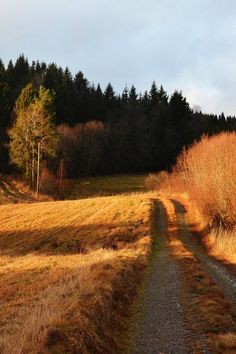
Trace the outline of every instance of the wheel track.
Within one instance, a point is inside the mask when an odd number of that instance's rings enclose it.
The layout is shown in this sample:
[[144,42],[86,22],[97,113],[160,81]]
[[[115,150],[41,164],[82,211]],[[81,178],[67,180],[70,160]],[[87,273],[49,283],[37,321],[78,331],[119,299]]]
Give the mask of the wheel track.
[[[194,329],[190,330],[185,320],[185,307],[186,303],[183,303],[181,297],[182,279],[180,275],[180,264],[170,254],[171,249],[168,240],[171,233],[171,228],[176,228],[178,234],[178,238],[186,249],[193,255],[193,262],[195,257],[199,262],[203,270],[222,290],[225,296],[233,305],[236,304],[236,280],[220,263],[213,259],[205,253],[203,248],[198,245],[194,236],[191,231],[187,221],[185,208],[179,201],[171,199],[162,198],[154,203],[153,224],[153,234],[154,240],[152,261],[151,266],[139,297],[138,304],[135,309],[136,313],[135,317],[136,325],[133,324],[132,332],[133,340],[131,341],[130,350],[124,352],[135,354],[173,354],[202,353],[206,354],[212,352],[208,347],[208,339],[203,332]],[[191,295],[187,293],[184,300],[191,301]],[[227,329],[228,330],[234,331],[234,326]],[[199,345],[198,349],[194,348],[195,343]]]
[[177,218],[179,225],[180,234],[180,238],[185,247],[187,247],[196,257],[200,262],[204,268],[212,278],[217,285],[221,288],[227,298],[236,306],[236,277],[229,273],[226,269],[222,264],[205,253],[203,247],[199,246],[189,228],[186,216],[186,212],[184,206],[179,202],[175,200],[171,200],[175,208]]

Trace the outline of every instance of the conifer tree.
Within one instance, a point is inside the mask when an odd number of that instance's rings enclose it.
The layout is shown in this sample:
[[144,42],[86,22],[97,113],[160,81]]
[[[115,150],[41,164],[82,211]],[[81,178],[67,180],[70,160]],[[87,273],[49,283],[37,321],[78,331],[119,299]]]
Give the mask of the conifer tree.
[[189,104],[186,99],[182,94],[182,92],[175,91],[171,97],[169,102],[172,118],[173,121],[179,123],[183,122],[190,118],[191,116],[191,110]]
[[106,101],[111,102],[115,100],[115,93],[113,88],[110,82],[107,86],[104,93],[104,97]]
[[123,103],[127,103],[129,98],[129,92],[127,87],[126,85],[122,93],[122,101]]
[[132,85],[130,90],[129,93],[129,100],[131,103],[135,103],[137,101],[138,95],[136,91],[136,87],[135,89],[134,85]]
[[167,104],[168,102],[168,97],[167,93],[164,89],[162,85],[161,84],[160,88],[157,93],[157,101],[162,104]]
[[153,81],[149,94],[150,103],[153,104],[158,103],[158,92],[157,87],[155,81]]

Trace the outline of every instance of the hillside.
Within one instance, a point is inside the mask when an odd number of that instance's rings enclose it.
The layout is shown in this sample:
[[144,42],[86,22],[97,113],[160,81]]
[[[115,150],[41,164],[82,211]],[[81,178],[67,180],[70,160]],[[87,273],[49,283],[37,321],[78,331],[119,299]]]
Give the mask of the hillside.
[[0,354],[62,354],[119,353],[140,354],[146,350],[150,353],[160,352],[191,353],[235,353],[236,345],[236,337],[235,276],[228,271],[221,262],[214,260],[208,255],[201,242],[203,234],[195,215],[195,210],[183,196],[172,196],[149,193],[87,198],[80,200],[37,203],[0,205],[0,299],[3,299],[0,308]]
[[133,298],[136,287],[146,266],[150,247],[150,220],[151,202],[144,194],[127,196],[96,198],[79,201],[52,202],[32,204],[5,205],[0,207],[0,247],[1,251],[0,264],[1,277],[0,298],[4,300],[0,308],[0,353],[6,353],[73,353],[106,352],[117,352],[117,334],[124,326],[123,321],[127,313],[128,306]]
[[30,194],[29,191],[29,187],[28,190],[23,182],[18,182],[12,178],[8,177],[4,177],[0,175],[0,205],[5,204],[16,203],[21,202],[19,203],[31,202],[34,200]]
[[22,178],[11,176],[4,176],[0,174],[0,205],[10,204],[25,203],[31,203],[41,201],[49,201],[53,199],[53,198],[48,195],[38,194],[40,195],[36,196],[36,193],[32,191],[28,185]]

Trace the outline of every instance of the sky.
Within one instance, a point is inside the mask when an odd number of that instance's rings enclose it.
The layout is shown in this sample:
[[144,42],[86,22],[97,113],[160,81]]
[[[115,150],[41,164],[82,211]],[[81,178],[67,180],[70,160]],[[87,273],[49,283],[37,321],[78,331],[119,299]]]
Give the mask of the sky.
[[154,80],[158,86],[163,85],[170,95],[175,89],[181,90],[192,106],[197,105],[205,112],[220,113],[224,111],[226,115],[236,115],[236,0],[230,0],[41,0],[0,0],[0,57],[6,64],[10,59],[15,60],[22,52],[30,61],[37,60],[48,62],[55,62],[63,67],[68,66],[74,75],[81,69],[88,80],[96,85],[99,81],[104,89],[109,81],[119,94],[126,85],[130,87],[133,83],[139,92],[149,88]]

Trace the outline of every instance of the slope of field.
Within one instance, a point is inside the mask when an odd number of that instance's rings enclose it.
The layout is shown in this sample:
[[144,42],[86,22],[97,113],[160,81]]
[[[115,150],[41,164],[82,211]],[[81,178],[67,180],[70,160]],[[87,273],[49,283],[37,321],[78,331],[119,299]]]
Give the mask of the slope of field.
[[144,195],[132,195],[72,201],[0,206],[0,306],[0,353],[59,353],[118,353],[118,334],[124,326],[125,316],[143,272],[146,267],[150,250],[150,223],[151,201]]
[[0,205],[10,204],[25,203],[30,203],[42,201],[48,201],[53,200],[53,198],[47,195],[40,194],[36,197],[36,193],[32,191],[28,185],[21,178],[17,178],[12,176],[4,176],[0,175]]
[[28,203],[33,201],[33,199],[31,195],[24,190],[22,189],[25,189],[23,183],[18,182],[18,183],[9,177],[4,177],[0,175],[0,205],[7,204],[16,203],[20,202],[21,203]]

